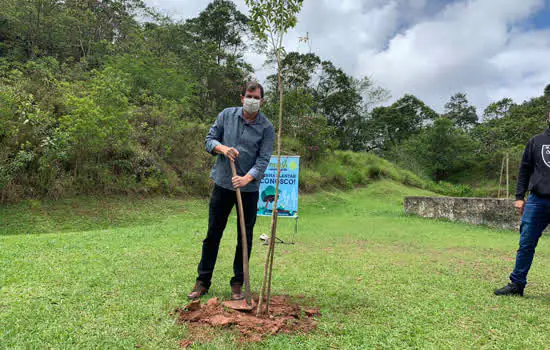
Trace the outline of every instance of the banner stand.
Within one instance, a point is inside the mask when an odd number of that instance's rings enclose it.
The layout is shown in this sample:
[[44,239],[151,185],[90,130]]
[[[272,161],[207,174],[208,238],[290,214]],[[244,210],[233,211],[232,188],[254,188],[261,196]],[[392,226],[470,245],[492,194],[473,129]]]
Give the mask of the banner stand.
[[[299,216],[295,216],[295,222],[294,233],[290,242],[286,242],[281,239],[277,237],[274,238],[276,238],[276,242],[274,243],[278,243],[285,244],[294,245],[298,230],[298,224]],[[270,239],[268,239],[265,244],[267,244],[269,240]],[[290,217],[288,218],[292,218],[294,217]]]
[[[286,244],[292,245],[296,244],[295,241],[297,235],[298,229],[298,222],[299,216],[294,216],[296,217],[286,217],[289,218],[294,218],[295,220],[294,233],[292,236],[292,240],[289,242],[287,242],[283,240],[278,237],[275,237],[276,241],[275,243]],[[263,245],[268,245],[269,243],[269,236],[262,234],[259,238],[264,242]]]

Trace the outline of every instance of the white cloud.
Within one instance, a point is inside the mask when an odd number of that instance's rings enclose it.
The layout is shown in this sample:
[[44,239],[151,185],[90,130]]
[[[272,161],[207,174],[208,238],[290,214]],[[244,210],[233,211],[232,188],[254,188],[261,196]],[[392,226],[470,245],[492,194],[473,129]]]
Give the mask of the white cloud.
[[498,78],[491,80],[489,84],[490,99],[493,100],[508,96],[512,98],[516,101],[522,101],[535,96],[540,96],[544,87],[550,83],[550,48],[550,30],[543,30],[531,32],[513,34],[505,50],[502,51],[490,59],[490,64],[498,71]]
[[[544,6],[544,0],[455,0],[445,2],[432,0],[306,0],[296,28],[288,33],[285,45],[288,50],[309,51],[309,46],[299,43],[299,37],[309,33],[311,40],[311,50],[322,58],[330,60],[355,76],[371,76],[379,83],[390,90],[395,99],[406,93],[414,94],[441,112],[444,104],[454,92],[466,92],[480,113],[489,102],[505,97],[511,97],[517,102],[540,95],[544,86],[550,82],[550,31],[522,30],[522,23]],[[149,5],[162,8],[174,17],[182,19],[196,16],[208,4],[209,0],[146,0]],[[257,71],[257,76],[262,80],[268,75],[269,69],[263,67],[263,57],[251,52],[245,56]],[[247,11],[244,0],[234,0],[238,7],[243,13]]]
[[[382,51],[366,50],[359,54],[360,67],[357,74],[372,74],[375,79],[385,84],[397,96],[407,93],[415,94],[440,111],[451,94],[461,91],[468,93],[471,101],[479,107],[480,111],[491,101],[505,97],[511,97],[518,101],[541,94],[544,86],[543,80],[548,71],[548,51],[550,47],[546,36],[535,32],[522,32],[513,28],[520,22],[539,9],[543,2],[539,0],[491,0],[475,0],[450,4],[433,18],[416,24],[392,38],[387,49]],[[524,76],[528,71],[532,71],[535,76]]]

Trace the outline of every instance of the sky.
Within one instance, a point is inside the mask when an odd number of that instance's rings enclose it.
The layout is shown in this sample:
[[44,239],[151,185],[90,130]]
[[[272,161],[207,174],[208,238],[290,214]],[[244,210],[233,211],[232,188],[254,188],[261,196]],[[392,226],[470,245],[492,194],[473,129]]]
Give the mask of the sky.
[[[344,69],[347,73],[357,78],[367,76],[392,93],[392,102],[405,94],[413,94],[439,112],[443,112],[445,104],[454,93],[465,92],[480,114],[489,103],[508,97],[519,103],[542,94],[545,86],[550,83],[550,0],[305,0],[297,26],[286,35],[285,46],[288,51],[312,52]],[[174,19],[183,20],[197,16],[211,0],[145,0],[149,6],[160,9]],[[264,57],[254,52],[246,52],[245,59],[255,67],[257,77],[261,82],[271,72],[263,65]],[[233,0],[240,11],[247,13],[244,0]],[[309,46],[298,40],[308,33],[310,38]]]

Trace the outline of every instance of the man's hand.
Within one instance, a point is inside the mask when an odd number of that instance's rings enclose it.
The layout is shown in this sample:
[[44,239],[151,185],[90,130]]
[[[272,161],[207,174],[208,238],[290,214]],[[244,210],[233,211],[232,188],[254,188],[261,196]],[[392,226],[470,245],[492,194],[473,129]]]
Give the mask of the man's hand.
[[254,178],[250,175],[248,174],[242,177],[238,176],[232,178],[232,183],[235,189],[236,188],[240,188],[244,187],[250,183],[253,179]]
[[222,154],[229,159],[233,161],[239,157],[239,152],[238,150],[234,148],[221,145],[220,145],[216,147],[216,151],[221,154]]
[[519,214],[523,215],[525,206],[525,201],[523,200],[516,200],[514,203],[514,207],[518,210]]

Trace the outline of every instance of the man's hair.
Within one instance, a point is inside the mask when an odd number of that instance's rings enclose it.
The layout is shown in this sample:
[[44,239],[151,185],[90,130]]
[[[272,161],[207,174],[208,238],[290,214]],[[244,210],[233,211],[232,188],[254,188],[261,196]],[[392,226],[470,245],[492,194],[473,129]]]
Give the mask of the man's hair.
[[254,91],[259,88],[260,90],[262,100],[264,97],[264,90],[263,86],[259,83],[255,81],[250,81],[244,85],[241,94],[241,96],[245,96],[247,91],[253,92]]

